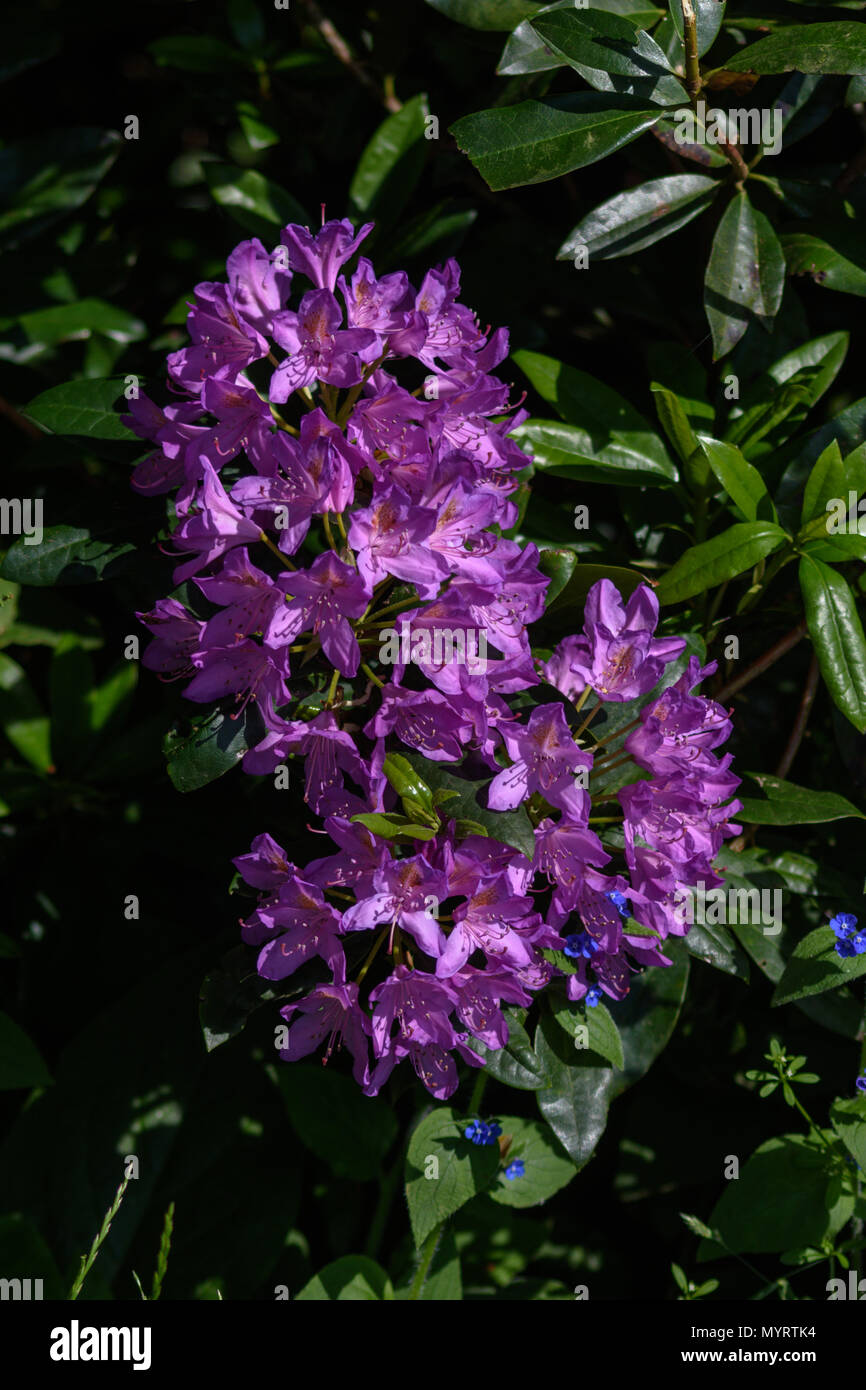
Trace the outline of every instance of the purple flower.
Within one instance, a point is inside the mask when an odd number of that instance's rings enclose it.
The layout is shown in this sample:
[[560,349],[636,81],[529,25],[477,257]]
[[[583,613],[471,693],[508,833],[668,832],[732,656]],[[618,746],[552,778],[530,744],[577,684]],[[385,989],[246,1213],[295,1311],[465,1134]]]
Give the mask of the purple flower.
[[341,329],[342,311],[330,290],[322,289],[308,292],[301,301],[298,311],[284,311],[275,318],[272,331],[277,343],[290,353],[271,376],[270,395],[273,402],[284,403],[296,391],[308,386],[317,379],[340,388],[352,386],[360,382],[364,363],[374,359],[378,346],[377,336],[369,329]]
[[585,607],[584,635],[566,639],[557,650],[559,657],[548,670],[563,681],[563,668],[568,673],[560,687],[570,694],[589,686],[604,700],[619,702],[633,699],[651,690],[659,681],[665,665],[680,655],[686,646],[683,638],[653,639],[658,619],[659,603],[651,589],[641,583],[624,606],[619,594],[610,580],[603,578],[590,588]]
[[307,573],[281,574],[277,582],[289,600],[276,611],[265,634],[265,643],[277,647],[290,642],[303,632],[309,631],[318,637],[327,660],[344,675],[350,677],[356,675],[360,661],[360,649],[349,619],[360,617],[369,603],[370,591],[356,570],[341,560],[331,551],[317,557]]
[[281,234],[281,243],[288,248],[288,261],[291,268],[306,275],[315,286],[334,291],[339,270],[351,257],[373,228],[373,223],[364,224],[356,234],[349,219],[328,221],[317,233],[311,234],[307,228],[297,225],[288,226]]
[[577,821],[586,821],[589,808],[589,792],[574,784],[574,772],[592,767],[592,758],[577,747],[560,704],[548,704],[534,708],[526,726],[503,727],[502,734],[507,750],[513,761],[512,766],[497,775],[490,786],[489,803],[494,810],[510,810],[538,791],[549,804],[562,810]]
[[313,1052],[327,1039],[327,1046],[323,1062],[329,1061],[335,1048],[339,1049],[344,1041],[353,1058],[352,1073],[357,1083],[364,1088],[369,1082],[368,1021],[359,1004],[357,984],[351,983],[319,985],[298,1002],[284,1006],[279,1012],[287,1022],[297,1013],[298,1017],[289,1029],[287,1042],[278,1054],[286,1061],[299,1060]]

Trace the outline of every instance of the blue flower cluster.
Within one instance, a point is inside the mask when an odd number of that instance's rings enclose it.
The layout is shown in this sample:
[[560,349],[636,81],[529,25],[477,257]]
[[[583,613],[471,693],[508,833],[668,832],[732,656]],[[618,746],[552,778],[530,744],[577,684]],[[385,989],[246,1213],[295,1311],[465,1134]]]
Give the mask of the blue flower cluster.
[[829,924],[836,937],[835,950],[840,957],[845,958],[866,953],[866,932],[857,929],[858,918],[851,913],[840,913],[833,917]]
[[473,1120],[465,1127],[464,1136],[476,1145],[491,1145],[495,1143],[502,1132],[501,1126],[495,1121],[486,1122],[481,1120]]

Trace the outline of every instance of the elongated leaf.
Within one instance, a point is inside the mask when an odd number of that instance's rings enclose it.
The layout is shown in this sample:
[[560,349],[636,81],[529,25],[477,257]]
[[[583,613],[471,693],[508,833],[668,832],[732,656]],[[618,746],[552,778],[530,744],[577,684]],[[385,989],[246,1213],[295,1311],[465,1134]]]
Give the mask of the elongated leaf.
[[866,732],[866,643],[853,592],[843,576],[822,561],[811,556],[802,556],[799,568],[807,624],[823,677],[834,703],[861,733]]
[[[736,447],[701,435],[700,446],[713,472],[732,500],[748,521],[755,521],[761,500],[768,497],[766,486],[760,474],[743,456]],[[768,504],[772,509],[772,503],[768,500]]]
[[133,543],[95,534],[84,529],[65,526],[46,527],[39,545],[27,546],[24,536],[17,539],[7,553],[2,566],[3,576],[22,584],[42,586],[91,583],[106,577],[110,577],[121,568],[124,559],[134,551]]
[[48,389],[33,399],[24,412],[28,418],[52,433],[64,435],[80,435],[88,438],[135,441],[135,437],[121,421],[122,408],[126,407],[123,378],[110,378],[70,381]]
[[817,284],[830,289],[862,297],[866,296],[866,256],[864,252],[862,236],[855,227],[836,223],[808,223],[781,234],[781,240],[790,275],[807,275]]
[[499,1164],[499,1151],[496,1145],[477,1145],[466,1139],[454,1113],[449,1107],[437,1107],[416,1126],[409,1140],[405,1169],[406,1194],[415,1246],[419,1248],[437,1224],[452,1215],[472,1197],[490,1187],[495,1179]]
[[787,825],[825,822],[848,817],[864,818],[864,813],[838,793],[808,789],[763,773],[747,773],[749,777],[758,784],[767,797],[765,801],[741,796],[743,811],[737,814],[746,822],[758,824]]
[[482,30],[509,31],[539,9],[538,0],[425,0],[429,5],[456,22],[471,28]]
[[669,571],[663,575],[655,589],[661,604],[674,603],[706,591],[754,567],[759,561],[779,548],[787,539],[786,533],[775,523],[753,521],[736,524],[721,534],[686,551]]
[[836,939],[828,924],[807,934],[797,945],[789,958],[782,976],[773,995],[772,1004],[778,1006],[845,985],[866,974],[866,953],[845,958],[839,956],[835,948]]
[[653,381],[651,388],[656,404],[657,413],[669,440],[673,445],[682,463],[687,465],[699,447],[698,441],[680,398],[670,389]]
[[307,1063],[294,1063],[278,1068],[277,1077],[292,1125],[305,1147],[329,1165],[334,1174],[357,1181],[373,1180],[380,1177],[382,1162],[397,1134],[397,1120],[384,1098],[364,1096],[352,1078],[327,1068]]
[[52,346],[62,342],[89,338],[96,332],[122,345],[143,338],[146,333],[146,326],[141,320],[110,304],[98,299],[86,299],[76,302],[54,306],[23,315],[18,321],[31,343]]
[[573,259],[578,248],[587,247],[590,259],[612,259],[638,251],[673,233],[704,211],[714,199],[719,187],[718,181],[699,174],[683,174],[649,181],[618,195],[597,207],[577,224],[556,255],[559,260]]
[[553,1012],[559,1025],[575,1040],[575,1045],[583,1044],[585,1037],[587,1049],[622,1071],[624,1065],[622,1044],[616,1024],[606,1006],[600,1003],[593,1007],[582,1007],[565,999]]
[[165,746],[169,777],[177,790],[184,793],[199,789],[237,765],[249,747],[260,741],[263,729],[260,718],[253,705],[249,705],[237,721],[217,709],[195,726],[189,734],[182,735],[173,732],[168,735]]
[[[531,20],[524,20],[510,35],[497,67],[497,73],[503,77],[550,70],[564,65],[565,60],[546,44],[532,26]],[[616,14],[629,21],[634,28],[650,29],[662,12],[646,0],[596,0],[591,8]],[[556,3],[543,6],[536,14],[542,16],[556,10],[575,9],[574,0],[556,0]]]
[[804,526],[815,518],[821,518],[826,532],[827,510],[827,502],[843,499],[847,502],[845,495],[846,483],[845,470],[838,442],[834,440],[821,454],[812,469],[805,488],[801,516],[801,521]]
[[425,139],[425,122],[429,112],[426,94],[417,94],[404,104],[399,111],[389,116],[376,131],[361,156],[349,189],[351,215],[360,220],[376,220],[377,230],[394,224],[415,188],[423,170],[428,143]]
[[866,28],[860,20],[845,20],[804,25],[789,25],[747,47],[725,62],[725,70],[732,72],[747,72],[770,74],[795,70],[804,73],[866,74]]
[[705,276],[705,307],[713,338],[714,360],[722,357],[733,348],[745,332],[752,314],[767,324],[771,323],[780,306],[784,288],[785,258],[779,241],[768,219],[753,207],[745,191],[741,189],[732,199],[718,226]]
[[605,1128],[612,1087],[613,1069],[607,1064],[601,1065],[595,1054],[574,1049],[572,1041],[558,1024],[552,1014],[545,1014],[536,1033],[536,1050],[551,1080],[547,1087],[537,1092],[539,1109],[574,1163],[581,1169],[592,1155]]
[[156,40],[148,45],[148,50],[159,66],[166,66],[192,72],[211,73],[225,73],[250,67],[250,59],[236,47],[218,38],[203,34],[193,35],[171,36]]
[[733,975],[748,983],[750,976],[749,962],[745,953],[729,932],[722,925],[696,922],[690,926],[685,938],[687,948],[692,955],[724,973]]
[[0,653],[0,723],[6,738],[28,762],[40,772],[48,771],[52,764],[50,733],[50,722],[22,667],[5,653]]
[[51,1084],[51,1077],[35,1045],[21,1027],[4,1013],[0,1013],[0,1090],[23,1089]]
[[676,468],[665,455],[662,463],[658,456],[659,450],[654,448],[652,458],[636,451],[629,443],[613,435],[595,448],[596,440],[588,430],[562,422],[531,419],[515,429],[512,434],[525,452],[532,458],[536,468],[575,480],[595,482],[615,482],[622,486],[641,486],[649,483],[667,485],[676,480]]
[[208,163],[203,167],[213,199],[228,212],[238,224],[252,235],[273,241],[275,229],[280,229],[289,223],[310,224],[310,218],[306,211],[290,193],[254,170],[241,170],[231,164]]
[[[745,390],[737,414],[733,415],[724,436],[727,442],[739,445],[750,458],[755,458],[778,448],[794,431],[836,378],[848,351],[850,335],[844,331],[822,336],[799,346],[783,356]],[[783,393],[777,388],[785,386],[801,388],[800,397],[791,400],[783,414],[778,408]]]
[[661,105],[679,105],[683,99],[683,86],[674,73],[664,52],[645,31],[635,29],[627,20],[600,10],[571,10],[549,12],[530,21],[531,26],[547,46],[560,55],[587,81],[599,90],[625,94],[656,102]]
[[861,1095],[855,1098],[834,1101],[830,1111],[830,1117],[834,1128],[855,1161],[862,1170],[866,1171],[866,1096]]
[[617,97],[615,105],[607,96],[591,93],[580,93],[539,101],[529,100],[512,107],[479,112],[460,118],[450,130],[459,145],[494,192],[515,186],[545,182],[603,159],[636,138],[659,119],[659,108],[627,97]]
[[90,196],[118,156],[122,142],[117,132],[73,125],[11,145],[0,151],[0,201],[6,209],[0,214],[0,248],[14,245],[40,232],[58,218],[82,205]]

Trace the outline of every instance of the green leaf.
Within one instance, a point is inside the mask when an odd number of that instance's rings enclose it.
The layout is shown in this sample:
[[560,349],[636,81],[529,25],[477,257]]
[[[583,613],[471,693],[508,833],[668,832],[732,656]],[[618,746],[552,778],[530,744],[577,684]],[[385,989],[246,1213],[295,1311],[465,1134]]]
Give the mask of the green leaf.
[[761,74],[774,74],[795,70],[802,73],[866,74],[866,28],[860,20],[784,26],[767,37],[747,46],[733,57],[725,61],[725,70],[732,72],[751,72]]
[[28,762],[40,772],[48,771],[52,766],[49,720],[22,667],[4,653],[0,653],[0,720],[6,738]]
[[780,306],[784,289],[785,259],[780,243],[768,219],[753,207],[743,189],[734,195],[717,228],[705,276],[704,304],[712,335],[715,360],[727,354],[746,332],[752,314],[769,327]]
[[239,123],[250,149],[256,152],[270,148],[279,143],[280,137],[274,129],[263,121],[257,107],[249,102],[239,102],[236,107]]
[[[444,1231],[439,1240],[418,1301],[463,1301],[463,1292],[460,1261],[454,1233],[450,1229]],[[396,1297],[407,1298],[411,1287],[407,1285],[404,1290],[398,1290]]]
[[552,1014],[543,1014],[536,1035],[536,1051],[550,1079],[550,1084],[537,1092],[539,1108],[574,1163],[581,1168],[589,1161],[605,1129],[610,1100],[613,1071],[609,1065],[600,1065],[596,1055],[575,1048]]
[[458,23],[477,30],[509,31],[539,9],[538,0],[425,0],[431,7]]
[[743,811],[737,814],[747,823],[778,825],[822,823],[848,817],[866,818],[863,813],[847,799],[836,793],[808,789],[763,773],[745,773],[766,793],[766,801],[743,797]]
[[420,1247],[435,1226],[450,1216],[478,1193],[490,1187],[495,1179],[499,1163],[499,1146],[479,1146],[466,1139],[453,1111],[448,1107],[438,1107],[420,1121],[410,1137],[405,1168],[406,1194],[415,1247]]
[[768,497],[766,486],[760,474],[743,456],[737,447],[705,436],[700,436],[699,445],[714,474],[736,506],[748,521],[756,521],[759,504],[765,497],[775,519],[775,509]]
[[833,440],[823,452],[813,466],[805,487],[800,521],[804,526],[814,519],[820,518],[825,535],[828,516],[827,502],[844,499],[846,487],[845,470],[838,441]]
[[264,43],[266,33],[263,18],[256,0],[228,0],[227,15],[235,40],[245,49],[254,50]]
[[866,295],[866,257],[864,253],[862,236],[858,225],[835,223],[806,223],[780,235],[789,274],[809,276],[815,283],[829,289],[862,297]]
[[216,37],[201,34],[167,37],[156,40],[148,44],[148,51],[159,66],[176,68],[184,71],[207,73],[223,73],[247,69],[251,66],[250,59],[236,47]]
[[736,1181],[731,1181],[710,1216],[710,1225],[718,1230],[727,1247],[737,1253],[761,1253],[780,1252],[802,1244],[820,1245],[825,1238],[834,1236],[853,1214],[854,1198],[843,1193],[827,1162],[826,1150],[819,1143],[799,1135],[784,1135],[766,1141],[749,1158]]
[[[752,459],[774,451],[791,435],[836,378],[847,353],[850,334],[838,331],[812,340],[785,354],[744,391],[738,414],[732,416],[724,436],[727,442],[737,444]],[[780,408],[784,394],[780,387],[792,387],[791,398],[784,401],[784,409]]]
[[493,777],[474,781],[457,775],[457,765],[430,761],[415,754],[407,754],[406,758],[434,791],[441,789],[457,794],[438,806],[438,812],[443,822],[450,820],[456,823],[467,821],[473,822],[491,838],[517,849],[531,860],[535,856],[534,830],[524,808],[503,812],[491,810],[479,802],[478,796],[485,793]]
[[543,1065],[533,1049],[532,1042],[516,1010],[505,1008],[503,1013],[508,1025],[508,1040],[505,1047],[499,1050],[488,1049],[480,1040],[473,1038],[470,1045],[484,1058],[487,1072],[502,1084],[521,1090],[537,1090],[548,1084],[548,1079]]
[[341,1258],[327,1265],[306,1284],[297,1295],[295,1301],[390,1301],[395,1297],[393,1288],[386,1272],[374,1260],[362,1255],[349,1255]]
[[204,978],[199,996],[199,1020],[206,1049],[210,1053],[243,1030],[251,1013],[268,1000],[276,997],[273,987],[256,972],[254,958],[246,946],[240,945],[231,949]]
[[32,1087],[51,1085],[52,1079],[36,1047],[27,1034],[10,1018],[0,1011],[0,1090],[28,1089]]
[[523,1160],[525,1167],[524,1175],[511,1179],[505,1178],[504,1169],[500,1171],[496,1184],[490,1189],[489,1196],[500,1205],[522,1209],[540,1205],[566,1186],[576,1174],[577,1167],[568,1156],[548,1126],[536,1120],[505,1116],[498,1116],[502,1129],[503,1142],[510,1136],[511,1142],[503,1161],[506,1168],[515,1159]]
[[114,409],[116,405],[126,405],[123,398],[124,378],[107,378],[70,381],[50,388],[34,398],[24,410],[26,417],[54,434],[82,436],[95,439],[125,440],[136,443],[135,436],[121,421],[121,413]]
[[834,1101],[829,1112],[832,1125],[851,1155],[862,1170],[866,1172],[866,1097],[861,1095],[853,1098]]
[[[726,0],[692,0],[697,24],[697,54],[701,56],[709,50],[718,35],[725,17]],[[675,30],[682,42],[683,36],[683,17],[681,0],[668,0],[669,11]]]
[[584,1043],[588,1050],[607,1061],[621,1071],[624,1067],[624,1059],[621,1041],[617,1027],[607,1008],[602,1002],[593,1007],[579,1005],[564,999],[554,1010],[555,1021],[576,1041],[575,1045]]
[[671,604],[704,592],[754,567],[759,561],[779,548],[787,540],[786,533],[777,525],[766,522],[737,523],[713,538],[685,551],[671,569],[663,575],[656,588],[660,604]]
[[557,260],[573,260],[577,249],[586,247],[590,259],[612,259],[638,251],[675,232],[710,206],[720,186],[717,181],[701,174],[685,174],[650,180],[612,198],[598,206],[578,223],[557,253]]
[[397,792],[403,801],[406,814],[414,820],[423,822],[426,818],[434,828],[438,828],[439,822],[435,812],[432,791],[406,757],[392,752],[384,758],[383,771],[389,783]]
[[[510,35],[497,68],[497,75],[508,76],[550,70],[564,65],[565,60],[553,51],[533,28],[530,20],[524,20]],[[591,8],[620,15],[631,23],[634,28],[650,29],[662,12],[646,0],[596,0]],[[558,10],[575,8],[573,0],[557,0],[554,4],[545,6],[537,11],[539,16]]]
[[40,544],[34,546],[26,545],[24,537],[17,538],[6,554],[2,567],[2,577],[22,584],[38,586],[84,584],[111,577],[121,568],[119,562],[136,549],[131,542],[106,540],[88,530],[67,526],[46,527]]
[[835,948],[836,939],[830,927],[825,925],[810,932],[798,942],[787,962],[772,999],[772,1005],[776,1007],[846,985],[866,974],[866,954],[844,958],[839,956]]
[[208,162],[203,167],[210,191],[215,201],[227,211],[240,226],[254,236],[272,240],[275,229],[281,229],[290,222],[309,226],[309,215],[294,197],[281,187],[254,170],[241,170],[233,165]]
[[401,837],[412,839],[426,840],[434,838],[437,832],[435,828],[409,821],[406,817],[396,813],[361,813],[351,817],[352,821],[362,824],[377,836],[389,840]]
[[349,188],[350,215],[357,220],[375,219],[378,231],[394,224],[414,191],[423,170],[426,155],[425,124],[429,109],[427,97],[424,93],[414,96],[381,124],[363,151]]
[[605,434],[554,420],[531,419],[514,429],[511,436],[532,459],[537,469],[577,481],[596,482],[613,482],[621,486],[666,485],[676,480],[676,469],[667,456],[658,437],[654,435],[653,456],[648,457],[636,451],[629,439],[627,430],[615,430]]
[[667,436],[683,464],[688,464],[699,447],[698,441],[680,398],[671,390],[655,381],[651,385],[658,416]]
[[565,588],[572,577],[579,562],[577,554],[573,550],[542,548],[539,552],[538,569],[551,580],[546,594],[546,605],[548,609]]
[[7,209],[0,214],[0,249],[4,249],[39,233],[57,219],[85,203],[118,156],[122,142],[117,132],[76,126],[59,129],[0,149],[0,203]]
[[450,129],[458,144],[494,192],[516,186],[545,182],[598,161],[626,145],[659,120],[659,108],[623,96],[613,105],[609,96],[593,93],[576,93],[542,101],[528,100],[512,107],[496,108],[461,117]]
[[122,345],[144,338],[147,330],[142,320],[102,300],[90,298],[66,304],[57,305],[22,315],[18,321],[31,344],[51,346],[70,340],[86,340],[96,332]]
[[237,720],[219,710],[211,712],[187,734],[171,732],[166,739],[165,752],[169,777],[177,790],[184,793],[199,789],[224,774],[237,765],[249,747],[260,740],[261,721],[253,706],[249,706]]
[[690,926],[685,938],[686,946],[690,954],[719,970],[749,982],[750,970],[747,956],[728,931],[720,925],[696,922]]
[[559,55],[591,85],[601,91],[636,97],[665,105],[680,105],[684,97],[684,88],[674,73],[663,50],[644,30],[636,30],[627,20],[601,10],[591,9],[552,11],[531,21],[531,26],[549,48]]
[[802,556],[799,571],[808,629],[819,663],[823,679],[834,702],[860,733],[866,732],[866,643],[853,592],[843,576],[822,561],[811,556]]
[[277,1077],[292,1125],[305,1148],[327,1163],[335,1175],[360,1182],[380,1178],[383,1159],[397,1136],[397,1118],[385,1098],[364,1096],[352,1077],[337,1072],[331,1067],[295,1062],[278,1067]]
[[[0,1265],[4,1279],[41,1280],[43,1285],[40,1296],[46,1300],[65,1300],[69,1284],[64,1284],[53,1255],[32,1222],[19,1213],[0,1217]],[[31,1282],[31,1291],[35,1292]]]

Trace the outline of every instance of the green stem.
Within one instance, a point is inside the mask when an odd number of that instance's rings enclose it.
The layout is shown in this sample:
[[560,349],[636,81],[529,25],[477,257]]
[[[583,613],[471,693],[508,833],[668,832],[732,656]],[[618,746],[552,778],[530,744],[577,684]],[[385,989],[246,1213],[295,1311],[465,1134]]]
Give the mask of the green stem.
[[477,1073],[473,1088],[466,1111],[466,1115],[474,1115],[478,1113],[488,1079],[488,1075],[485,1069],[481,1069]]
[[683,23],[683,33],[685,77],[685,83],[690,102],[694,105],[702,85],[698,52],[697,27],[696,15],[692,0],[681,0]]
[[408,1296],[409,1300],[419,1300],[444,1227],[444,1222],[440,1222],[429,1234],[422,1248],[420,1261]]

